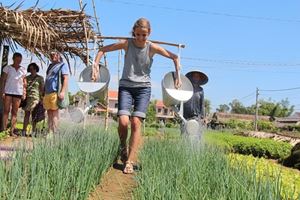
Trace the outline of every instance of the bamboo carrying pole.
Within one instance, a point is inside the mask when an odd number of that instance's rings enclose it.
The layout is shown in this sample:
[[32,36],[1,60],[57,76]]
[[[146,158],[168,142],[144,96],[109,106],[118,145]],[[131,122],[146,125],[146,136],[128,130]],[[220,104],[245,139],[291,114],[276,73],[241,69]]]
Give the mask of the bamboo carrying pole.
[[[152,40],[148,40],[151,41],[153,43],[155,43],[165,45],[174,46],[182,48],[185,48],[185,45],[184,44],[180,44],[172,43],[162,41]],[[106,39],[119,40],[126,40],[132,38],[130,37],[126,37],[110,36],[97,36],[98,39],[104,39],[102,40]]]

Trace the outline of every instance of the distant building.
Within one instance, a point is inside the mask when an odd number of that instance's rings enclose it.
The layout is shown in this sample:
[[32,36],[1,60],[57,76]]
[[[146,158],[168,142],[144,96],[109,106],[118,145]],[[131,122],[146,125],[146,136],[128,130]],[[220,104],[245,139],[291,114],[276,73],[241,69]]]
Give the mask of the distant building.
[[117,114],[118,110],[118,91],[110,90],[109,89],[108,94],[109,108],[109,112],[113,114]]
[[293,125],[300,125],[300,112],[296,112],[292,115],[287,117],[281,118],[277,118],[276,123],[277,121],[278,126]]
[[157,100],[156,103],[156,117],[158,120],[162,120],[165,121],[167,119],[173,119],[175,116],[174,111],[170,108],[166,107],[163,103],[163,101],[159,100]]
[[[108,92],[108,112],[112,115],[116,115],[118,110],[118,91],[110,90]],[[95,112],[97,113],[102,112],[106,112],[106,107],[105,105],[101,103],[97,103],[97,105],[95,107]]]

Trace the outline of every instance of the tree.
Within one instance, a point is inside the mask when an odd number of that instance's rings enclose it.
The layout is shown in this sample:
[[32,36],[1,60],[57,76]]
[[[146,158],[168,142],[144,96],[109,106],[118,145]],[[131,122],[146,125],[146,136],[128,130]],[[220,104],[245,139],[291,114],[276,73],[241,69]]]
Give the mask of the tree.
[[272,101],[270,98],[268,101],[264,100],[259,100],[259,115],[266,115],[272,117],[270,118],[281,117],[286,117],[290,115],[294,110],[294,106],[289,106],[290,104],[288,99],[281,100],[281,101],[277,103]]
[[204,99],[204,103],[205,113],[206,116],[210,114],[211,108],[211,104],[210,100],[206,99]]
[[151,123],[156,122],[156,100],[152,100],[151,102],[150,100],[149,106],[148,106],[146,115],[147,117],[146,116],[146,121],[147,123]]
[[[260,99],[258,102],[259,110],[258,108],[258,113],[259,115],[270,116],[270,120],[274,120],[276,116],[277,117],[286,117],[290,115],[294,110],[294,106],[290,106],[288,99],[281,100],[280,102],[273,102],[271,99],[267,100]],[[229,104],[231,108],[231,113],[240,114],[254,114],[255,112],[255,104],[251,105],[252,106],[245,107],[241,102],[236,99],[229,103]],[[220,107],[221,109],[221,104]]]
[[85,100],[86,94],[80,91],[79,91],[73,95],[69,92],[68,92],[70,103],[70,105],[72,105],[77,101]]
[[235,99],[230,103],[229,104],[231,108],[231,113],[240,114],[250,114],[248,109],[239,101],[236,99]]
[[230,109],[230,107],[226,104],[222,104],[218,106],[220,107],[216,109],[218,113],[219,112],[222,112],[227,113]]

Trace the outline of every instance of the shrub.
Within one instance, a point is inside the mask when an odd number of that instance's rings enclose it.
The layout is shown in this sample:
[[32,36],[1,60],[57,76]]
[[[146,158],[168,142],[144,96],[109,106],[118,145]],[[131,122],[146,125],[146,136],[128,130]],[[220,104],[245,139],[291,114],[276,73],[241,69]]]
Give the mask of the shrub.
[[[228,121],[224,122],[225,128],[239,130],[253,130],[254,126],[254,122],[253,121],[249,121],[234,119],[229,119]],[[259,131],[272,132],[276,132],[279,130],[275,125],[273,122],[268,121],[258,120],[258,129]]]
[[258,128],[258,130],[268,132],[277,132],[278,130],[278,129],[273,122],[267,121],[265,121],[259,120],[257,124]]
[[208,142],[209,142],[225,148],[226,150],[242,154],[250,155],[250,154],[254,156],[275,159],[284,158],[288,156],[292,147],[293,146],[288,143],[275,141],[271,139],[263,139],[248,137],[234,135],[230,133],[224,132],[214,132],[212,131],[204,135]]
[[231,119],[226,122],[225,123],[225,127],[231,129],[238,129],[247,130],[254,129],[251,127],[253,127],[250,121],[246,121],[234,119]]

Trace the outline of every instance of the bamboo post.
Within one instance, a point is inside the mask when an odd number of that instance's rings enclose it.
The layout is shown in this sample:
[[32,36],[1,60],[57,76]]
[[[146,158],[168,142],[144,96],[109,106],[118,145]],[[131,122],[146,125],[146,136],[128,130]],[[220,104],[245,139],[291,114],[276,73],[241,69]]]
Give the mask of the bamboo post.
[[[82,22],[83,24],[84,31],[86,42],[86,53],[87,51],[86,58],[86,65],[89,65],[89,50],[88,46],[89,42],[88,43],[89,38],[88,40],[88,35],[86,25],[85,20],[84,18]],[[83,5],[82,0],[79,0],[80,8],[82,12],[83,9]]]
[[109,122],[108,118],[109,120],[109,95],[108,94],[109,90],[107,88],[106,98],[106,102],[107,106],[106,104],[106,109],[105,124],[105,131],[109,130],[108,129],[108,124],[109,126],[108,120]]
[[[174,46],[182,48],[185,48],[185,45],[183,44],[172,43],[168,42],[153,40],[148,40],[153,43],[165,45]],[[131,39],[131,37],[127,37],[111,36],[103,36],[99,35],[98,37],[97,35],[97,38],[102,40],[106,39],[119,40],[124,40]]]
[[259,106],[258,102],[259,90],[260,89],[256,88],[256,99],[255,108],[255,112],[254,127],[254,131],[256,131],[257,133],[258,129],[258,114]]

